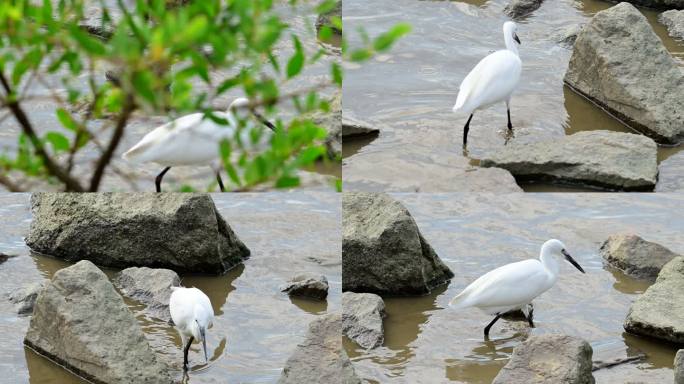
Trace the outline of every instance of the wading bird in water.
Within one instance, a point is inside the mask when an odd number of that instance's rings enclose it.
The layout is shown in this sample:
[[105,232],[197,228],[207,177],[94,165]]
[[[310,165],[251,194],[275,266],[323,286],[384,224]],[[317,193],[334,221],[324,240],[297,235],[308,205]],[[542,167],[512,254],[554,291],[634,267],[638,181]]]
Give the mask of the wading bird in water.
[[496,316],[484,329],[484,334],[487,339],[490,329],[497,320],[506,313],[515,310],[523,310],[531,327],[534,326],[531,305],[532,300],[551,288],[557,281],[560,266],[558,261],[564,259],[577,268],[580,272],[585,273],[581,266],[572,258],[561,241],[554,239],[546,241],[542,246],[539,259],[530,259],[505,265],[495,269],[481,276],[450,301],[449,305],[453,308],[460,309],[475,307],[490,315]]
[[510,116],[510,99],[519,82],[522,64],[518,54],[517,44],[521,43],[516,33],[517,27],[514,22],[509,21],[503,24],[503,30],[506,49],[497,51],[486,56],[471,70],[461,83],[456,102],[453,108],[453,112],[463,112],[470,115],[463,130],[463,147],[466,148],[469,126],[475,111],[499,102],[505,101],[507,109],[509,133],[513,129]]
[[[122,155],[125,160],[136,163],[143,163],[152,162],[165,166],[155,179],[156,192],[161,192],[161,183],[164,176],[172,166],[210,165],[215,168],[216,176],[220,189],[224,192],[224,186],[220,174],[220,167],[216,163],[220,161],[219,142],[224,139],[234,138],[238,125],[236,114],[241,110],[247,109],[249,102],[246,98],[238,98],[232,102],[226,112],[215,112],[214,115],[227,121],[229,125],[223,125],[216,122],[207,117],[202,113],[196,113],[184,116],[156,128],[144,136],[142,140]],[[244,127],[240,133],[241,142],[249,149],[258,149],[265,146],[264,140],[250,148],[252,144],[250,127]],[[263,124],[269,128],[270,132],[275,130],[275,126],[251,108],[251,113]],[[268,135],[263,135],[262,139],[268,139]]]
[[208,362],[206,343],[206,330],[212,325],[214,314],[210,299],[200,290],[196,288],[172,287],[173,292],[170,297],[169,306],[171,317],[176,328],[181,336],[184,355],[183,370],[188,371],[188,355],[190,347],[193,341],[201,342],[205,358],[205,362]]

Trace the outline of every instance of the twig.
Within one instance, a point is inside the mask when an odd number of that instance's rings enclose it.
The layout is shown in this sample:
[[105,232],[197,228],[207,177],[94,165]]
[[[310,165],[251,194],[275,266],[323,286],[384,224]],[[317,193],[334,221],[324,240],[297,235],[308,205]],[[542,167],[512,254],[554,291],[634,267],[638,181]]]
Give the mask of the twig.
[[93,193],[97,191],[105,170],[111,159],[123,135],[126,125],[131,114],[135,108],[134,100],[132,95],[128,95],[124,103],[123,108],[116,125],[114,132],[107,148],[98,161],[90,184],[89,190]]
[[[73,178],[56,163],[45,150],[43,144],[37,136],[27,116],[17,101],[9,101],[7,105],[14,115],[18,122],[21,126],[23,131],[32,143],[38,156],[41,157],[49,173],[64,183],[68,191],[84,191],[84,189],[77,180]],[[8,96],[12,94],[12,90],[3,72],[0,72],[0,81]]]

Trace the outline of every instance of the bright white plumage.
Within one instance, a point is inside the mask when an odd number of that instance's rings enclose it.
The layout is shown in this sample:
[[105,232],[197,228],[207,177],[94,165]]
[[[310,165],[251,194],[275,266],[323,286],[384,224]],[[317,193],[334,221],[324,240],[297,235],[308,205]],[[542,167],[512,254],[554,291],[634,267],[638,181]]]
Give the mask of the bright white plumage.
[[176,328],[181,335],[182,343],[184,350],[184,370],[187,370],[188,360],[188,351],[193,341],[201,342],[203,347],[205,361],[208,359],[206,345],[206,331],[213,323],[214,312],[209,298],[200,290],[196,288],[172,287],[173,291],[170,298],[169,303],[170,314]]

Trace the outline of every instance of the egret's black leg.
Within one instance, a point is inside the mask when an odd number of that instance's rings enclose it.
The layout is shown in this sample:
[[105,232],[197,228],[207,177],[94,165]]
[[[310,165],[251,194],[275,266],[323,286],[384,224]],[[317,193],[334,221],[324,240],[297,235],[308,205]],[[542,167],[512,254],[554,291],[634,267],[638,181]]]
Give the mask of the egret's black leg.
[[161,173],[156,176],[155,181],[156,188],[156,192],[161,192],[161,183],[164,176],[168,171],[171,167],[166,167]]
[[497,314],[495,318],[485,327],[484,332],[485,337],[488,338],[490,329],[494,324],[495,323],[500,319],[501,315],[499,314]]
[[221,175],[220,174],[220,170],[217,170],[216,173],[216,178],[221,191],[221,192],[225,192],[224,185],[222,181]]
[[527,319],[530,326],[530,327],[534,327],[533,316],[533,312],[534,310],[532,306],[530,306],[529,309],[529,311]]
[[510,113],[510,109],[507,107],[508,124],[508,127],[509,131],[512,131],[513,127],[511,121]]
[[471,114],[464,127],[463,140],[463,147],[465,148],[467,145],[467,138],[469,129],[469,125],[473,116],[473,114]]
[[184,360],[183,367],[184,371],[187,371],[188,369],[188,355],[190,347],[194,339],[193,335],[192,337],[191,335],[187,343],[187,344],[184,348]]

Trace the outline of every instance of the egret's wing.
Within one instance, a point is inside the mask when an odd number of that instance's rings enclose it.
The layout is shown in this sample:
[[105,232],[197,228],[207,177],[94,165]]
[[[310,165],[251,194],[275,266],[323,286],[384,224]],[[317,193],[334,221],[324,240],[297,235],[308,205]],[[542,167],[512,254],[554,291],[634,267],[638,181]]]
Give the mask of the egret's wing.
[[169,306],[171,317],[177,328],[182,329],[186,328],[188,324],[193,318],[193,307],[191,299],[188,294],[188,290],[185,288],[178,288],[173,290],[169,302]]
[[488,105],[495,101],[500,100],[510,94],[515,88],[519,80],[521,68],[521,64],[519,58],[513,53],[507,50],[503,50],[492,53],[481,60],[466,77],[461,84],[455,108],[470,111],[478,107]]
[[201,113],[194,113],[174,120],[156,128],[143,137],[143,139],[125,153],[123,154],[123,158],[130,161],[148,161],[147,157],[158,148],[165,148],[168,143],[177,140],[178,136],[185,134],[201,123],[204,115]]
[[529,259],[524,261],[508,264],[493,270],[482,276],[472,283],[453,299],[450,304],[461,308],[473,306],[484,307],[496,307],[528,302],[543,292],[548,288],[548,275],[544,268],[538,260]]

